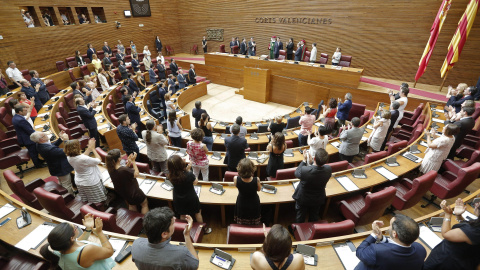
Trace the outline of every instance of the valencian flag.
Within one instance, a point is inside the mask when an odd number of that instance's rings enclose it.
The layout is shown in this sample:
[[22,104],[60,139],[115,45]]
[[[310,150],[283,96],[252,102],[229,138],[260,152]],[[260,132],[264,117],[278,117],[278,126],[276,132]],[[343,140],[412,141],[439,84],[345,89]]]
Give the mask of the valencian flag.
[[443,78],[447,72],[451,69],[458,60],[473,24],[476,15],[478,10],[480,0],[471,0],[467,7],[458,24],[457,29],[448,47],[448,52],[444,62],[441,69],[441,77]]
[[446,19],[447,13],[450,8],[452,0],[443,0],[442,4],[439,9],[430,31],[430,37],[424,51],[419,63],[419,67],[415,77],[415,81],[418,81],[420,77],[424,74],[434,48],[438,38],[438,36],[441,30],[445,19]]

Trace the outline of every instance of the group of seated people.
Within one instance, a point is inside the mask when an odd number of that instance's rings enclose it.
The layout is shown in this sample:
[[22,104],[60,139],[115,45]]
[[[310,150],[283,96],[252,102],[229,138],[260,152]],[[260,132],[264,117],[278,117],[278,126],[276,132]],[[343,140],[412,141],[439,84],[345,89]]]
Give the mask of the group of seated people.
[[[26,9],[21,9],[21,15],[27,27],[30,28],[35,27],[35,22],[29,11],[24,10]],[[45,25],[48,26],[55,26],[52,17],[47,9],[46,9],[42,11],[42,19]],[[78,14],[79,23],[82,24],[89,24],[90,22],[84,13]],[[60,17],[63,25],[68,25],[72,24],[65,13],[60,13]],[[103,23],[103,22],[98,15],[94,14],[94,19],[95,23]]]

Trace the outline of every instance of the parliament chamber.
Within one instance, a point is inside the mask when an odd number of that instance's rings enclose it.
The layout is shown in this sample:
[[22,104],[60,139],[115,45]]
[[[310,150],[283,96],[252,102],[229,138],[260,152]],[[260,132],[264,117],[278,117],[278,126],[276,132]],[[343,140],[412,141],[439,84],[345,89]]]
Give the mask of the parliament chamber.
[[[119,51],[116,40],[121,39],[126,49],[126,69],[137,85],[140,81],[132,66],[133,49],[128,42],[134,40],[140,63],[138,67],[146,82],[146,87],[134,97],[133,103],[140,108],[140,120],[144,125],[149,119],[167,129],[167,121],[158,94],[162,83],[151,78],[152,73],[159,77],[156,36],[162,39],[166,76],[173,74],[172,59],[190,80],[189,69],[194,65],[195,82],[177,90],[170,100],[181,127],[182,147],[166,146],[168,156],[179,154],[188,164],[187,144],[195,127],[195,119],[191,112],[195,102],[202,99],[202,108],[210,112],[207,106],[213,87],[221,86],[246,100],[263,104],[279,104],[289,112],[279,116],[286,127],[283,133],[288,148],[283,155],[285,168],[272,177],[267,176],[268,146],[272,135],[267,129],[277,114],[260,110],[247,113],[255,117],[243,119],[248,147],[245,154],[257,167],[255,174],[264,186],[258,193],[262,210],[262,221],[269,228],[276,224],[292,228],[293,253],[301,245],[311,246],[316,254],[315,265],[306,264],[305,269],[353,269],[359,261],[350,245],[357,247],[371,234],[373,220],[383,220],[382,232],[387,235],[390,218],[403,213],[420,224],[420,236],[416,241],[429,253],[443,238],[442,233],[429,230],[431,218],[444,216],[438,205],[444,199],[453,208],[458,197],[467,203],[466,216],[473,216],[475,206],[471,203],[480,193],[478,178],[480,173],[479,106],[475,103],[475,125],[453,158],[445,160],[441,169],[421,175],[419,169],[429,147],[427,138],[432,128],[440,135],[449,120],[444,115],[446,89],[437,91],[442,81],[437,74],[443,60],[440,50],[448,46],[449,38],[440,35],[434,57],[420,82],[413,87],[413,78],[439,1],[401,2],[393,7],[383,1],[366,0],[346,5],[333,2],[305,2],[311,9],[294,6],[288,9],[271,0],[236,3],[209,0],[200,2],[175,1],[171,3],[149,1],[149,15],[138,15],[134,5],[141,1],[105,1],[101,3],[85,0],[60,5],[55,1],[1,1],[7,13],[0,20],[0,73],[8,67],[7,61],[14,61],[25,79],[30,80],[28,71],[37,70],[50,97],[41,107],[33,123],[33,130],[46,133],[52,142],[66,133],[70,139],[78,139],[83,150],[88,146],[89,132],[78,115],[71,83],[81,81],[85,75],[98,78],[94,64],[77,65],[74,55],[77,50],[88,60],[86,45],[92,43],[103,60],[104,51],[100,49],[107,40],[115,55]],[[9,217],[13,221],[0,224],[0,269],[14,269],[15,260],[38,269],[48,269],[48,264],[40,254],[40,247],[47,242],[45,227],[65,222],[76,224],[84,229],[81,220],[85,214],[85,202],[54,189],[60,182],[45,168],[35,168],[25,147],[17,142],[10,100],[19,99],[22,91],[8,76],[9,91],[0,98],[0,167],[2,171],[0,191],[0,223]],[[249,269],[253,252],[261,250],[265,238],[261,226],[253,226],[253,230],[235,228],[233,214],[239,192],[233,181],[238,174],[229,171],[225,162],[226,152],[225,141],[238,111],[250,109],[225,99],[225,106],[239,106],[239,110],[219,111],[209,119],[213,130],[213,148],[207,153],[209,181],[199,180],[195,187],[204,214],[204,223],[195,223],[190,234],[199,257],[199,269],[217,269],[210,261],[216,248],[226,252],[236,260],[233,269]],[[361,153],[350,163],[340,157],[340,136],[330,134],[325,148],[332,174],[325,188],[326,199],[320,210],[320,222],[295,224],[295,201],[292,197],[300,180],[293,175],[310,146],[300,146],[298,138],[302,128],[299,120],[310,107],[316,116],[311,133],[315,132],[327,124],[320,118],[322,100],[327,106],[330,99],[342,99],[348,93],[354,97],[347,124],[357,116],[364,131],[360,144]],[[95,148],[102,160],[98,167],[103,185],[111,195],[116,192],[105,163],[108,150],[119,149],[125,154],[117,130],[120,115],[125,114],[122,91],[126,83],[120,71],[118,58],[111,57],[114,82],[106,90],[97,85],[99,94],[92,102],[96,104],[95,120],[102,147]],[[368,153],[367,141],[383,111],[393,110],[388,92],[399,90],[401,82],[409,82],[410,90],[403,119],[388,141],[386,151]],[[90,203],[92,213],[108,217],[113,224],[103,225],[115,251],[113,257],[139,237],[146,237],[139,220],[123,223],[112,214],[126,206],[114,195],[115,204],[107,210]],[[140,172],[136,180],[147,197],[150,209],[166,205],[173,210],[173,194],[166,176],[153,170],[152,164],[137,162]],[[474,86],[480,69],[478,60],[479,27],[476,21],[461,59],[445,80],[445,86],[463,82]],[[279,59],[270,59],[268,44],[271,36],[281,36],[284,45],[290,37],[307,42],[306,56],[311,57],[311,44],[316,41],[317,61],[286,59],[286,50],[281,50]],[[230,37],[249,40],[252,35],[258,43],[256,55],[241,55],[238,47],[230,49]],[[453,32],[464,7],[453,5],[443,30]],[[176,224],[172,244],[183,245],[182,223]],[[113,269],[137,269],[130,256],[115,265]],[[346,63],[334,66],[332,53],[340,46]],[[46,203],[33,189],[43,187],[55,201]],[[144,46],[150,47],[153,73],[146,68]],[[31,215],[31,224],[22,228],[17,224],[26,211]],[[23,9],[30,13],[34,27],[25,27],[28,21],[19,12]],[[136,142],[142,154],[147,155],[147,147],[143,138]],[[207,36],[208,48],[205,53],[202,48],[202,36]],[[205,222],[214,230],[211,234],[204,234]],[[91,23],[82,23],[80,14],[86,14]],[[408,12],[415,25],[399,14]],[[213,186],[224,189],[220,195],[211,191]],[[133,17],[125,16],[123,10],[134,10]],[[47,12],[52,18],[53,26],[47,26]],[[64,13],[71,22],[67,25],[62,22]],[[101,243],[94,235],[89,240]]]

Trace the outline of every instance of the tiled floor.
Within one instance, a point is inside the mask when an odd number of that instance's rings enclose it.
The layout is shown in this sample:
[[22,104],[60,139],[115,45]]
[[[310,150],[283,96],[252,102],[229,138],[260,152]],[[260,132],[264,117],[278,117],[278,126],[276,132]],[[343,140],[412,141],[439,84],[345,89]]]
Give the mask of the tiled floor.
[[[296,109],[296,108],[271,102],[265,104],[244,99],[243,95],[235,94],[236,88],[210,83],[207,87],[208,94],[198,99],[202,102],[202,108],[206,110],[212,119],[218,119],[224,121],[234,122],[237,116],[242,116],[244,122],[248,121],[249,122],[261,121],[263,119],[271,118],[277,115],[284,115],[289,113]],[[195,101],[192,101],[183,108],[187,112],[191,112],[194,107]],[[191,123],[195,123],[193,117],[191,119]]]

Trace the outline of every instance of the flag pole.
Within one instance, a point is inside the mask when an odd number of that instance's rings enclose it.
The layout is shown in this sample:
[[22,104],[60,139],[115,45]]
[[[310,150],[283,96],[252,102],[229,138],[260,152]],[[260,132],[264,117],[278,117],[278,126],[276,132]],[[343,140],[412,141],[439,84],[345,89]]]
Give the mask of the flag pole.
[[417,83],[417,80],[415,80],[415,82],[413,86],[414,89]]
[[448,75],[449,70],[448,69],[445,75],[439,90],[441,92],[444,85],[446,79]]

